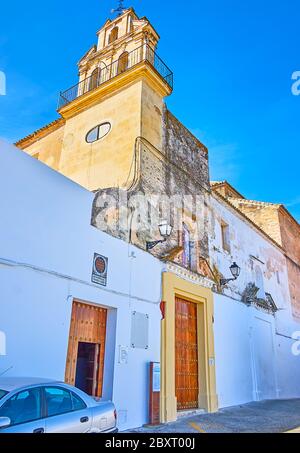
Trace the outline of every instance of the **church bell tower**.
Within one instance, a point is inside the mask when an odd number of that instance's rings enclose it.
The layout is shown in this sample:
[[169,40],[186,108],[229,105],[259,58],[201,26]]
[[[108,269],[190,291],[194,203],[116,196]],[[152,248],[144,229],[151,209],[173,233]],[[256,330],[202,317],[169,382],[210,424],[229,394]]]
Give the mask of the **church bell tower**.
[[159,36],[147,18],[139,18],[132,8],[124,10],[121,8],[120,15],[112,20],[107,20],[103,27],[97,32],[98,42],[81,59],[78,64],[79,72],[79,81],[75,86],[60,93],[58,111],[64,122],[64,126],[59,163],[57,170],[90,190],[111,187],[121,187],[126,188],[126,184],[130,184],[132,162],[137,138],[142,136],[157,148],[162,150],[162,118],[164,98],[171,94],[173,85],[173,74],[156,53]]

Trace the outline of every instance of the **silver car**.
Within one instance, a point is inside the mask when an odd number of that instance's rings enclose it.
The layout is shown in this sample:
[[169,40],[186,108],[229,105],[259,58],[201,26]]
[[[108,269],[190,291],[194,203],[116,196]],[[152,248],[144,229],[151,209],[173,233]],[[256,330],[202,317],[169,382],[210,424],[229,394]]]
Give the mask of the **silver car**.
[[32,378],[0,378],[0,433],[112,433],[117,432],[116,423],[116,411],[113,403],[100,401],[86,394],[80,390],[64,383],[51,380]]

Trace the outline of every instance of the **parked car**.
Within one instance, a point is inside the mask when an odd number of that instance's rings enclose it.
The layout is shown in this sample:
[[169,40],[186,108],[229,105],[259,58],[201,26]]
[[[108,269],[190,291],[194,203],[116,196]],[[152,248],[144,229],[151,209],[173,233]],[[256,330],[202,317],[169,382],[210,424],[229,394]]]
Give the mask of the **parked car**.
[[116,422],[116,411],[112,402],[102,401],[88,395],[79,389],[61,382],[51,380],[32,378],[0,378],[0,433],[117,433]]

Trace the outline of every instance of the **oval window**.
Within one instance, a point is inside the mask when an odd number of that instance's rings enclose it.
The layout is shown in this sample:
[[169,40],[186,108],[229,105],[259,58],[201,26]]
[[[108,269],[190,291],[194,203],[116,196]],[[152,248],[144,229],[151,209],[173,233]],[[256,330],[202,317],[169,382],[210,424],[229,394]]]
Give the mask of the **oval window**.
[[87,133],[86,138],[86,142],[88,143],[92,143],[104,137],[109,133],[111,129],[111,125],[109,122],[105,122],[95,127]]

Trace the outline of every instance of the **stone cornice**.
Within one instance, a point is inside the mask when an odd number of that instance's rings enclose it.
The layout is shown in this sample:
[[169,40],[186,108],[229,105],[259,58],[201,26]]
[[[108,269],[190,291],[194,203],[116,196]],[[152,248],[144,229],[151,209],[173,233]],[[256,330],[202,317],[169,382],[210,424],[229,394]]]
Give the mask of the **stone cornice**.
[[210,181],[210,184],[212,188],[212,190],[216,191],[217,190],[220,188],[221,188],[225,187],[231,189],[229,190],[233,192],[236,194],[237,198],[244,199],[246,198],[241,194],[229,183],[225,180],[223,181]]
[[40,139],[51,133],[56,130],[64,126],[65,122],[64,118],[59,118],[54,121],[35,131],[31,134],[21,139],[15,143],[15,147],[16,146],[21,149],[24,149]]
[[144,80],[145,80],[164,97],[170,95],[172,91],[172,89],[153,67],[151,64],[146,61],[142,61],[141,63],[111,79],[101,85],[97,88],[80,96],[59,110],[59,112],[63,118],[69,118],[88,108],[114,93],[118,90],[126,88],[130,84]]
[[215,283],[215,282],[201,275],[184,268],[174,263],[169,262],[167,263],[166,264],[166,271],[174,274],[183,279],[193,283],[201,286],[204,287],[212,289],[214,287]]

